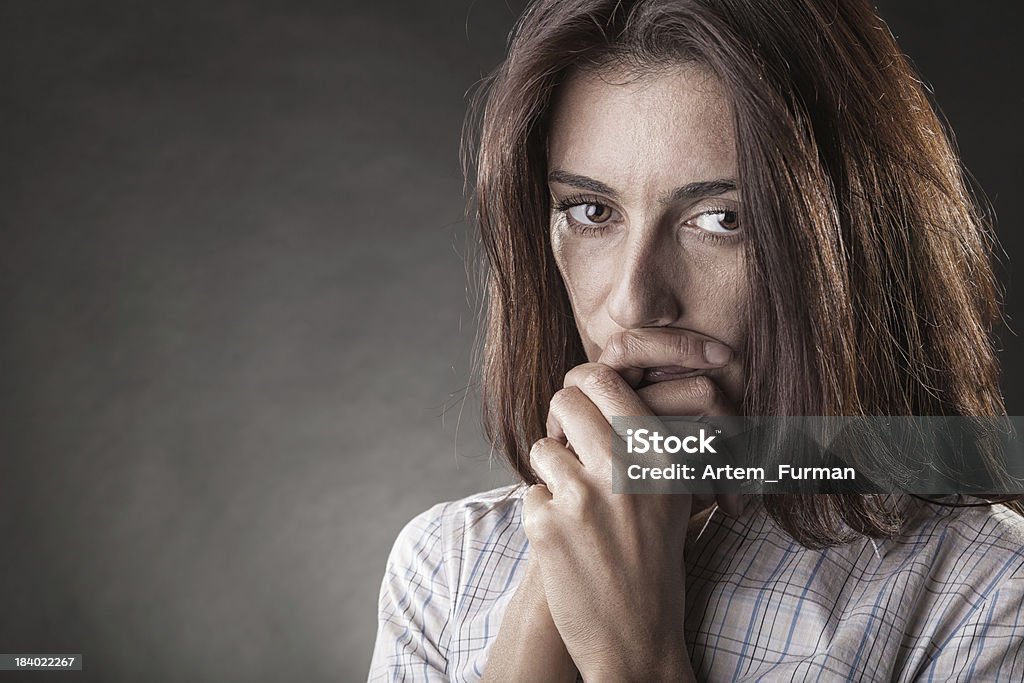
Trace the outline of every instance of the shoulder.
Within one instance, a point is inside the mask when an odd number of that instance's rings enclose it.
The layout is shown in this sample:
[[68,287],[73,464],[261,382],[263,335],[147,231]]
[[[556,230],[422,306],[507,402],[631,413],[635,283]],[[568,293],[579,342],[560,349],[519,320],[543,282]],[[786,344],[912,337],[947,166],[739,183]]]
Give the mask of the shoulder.
[[933,560],[941,572],[948,590],[954,591],[965,597],[971,612],[977,612],[993,599],[1006,600],[1012,597],[1019,602],[1024,596],[1024,517],[1003,505],[974,505],[969,507],[949,508],[938,513],[932,536],[939,538]]
[[930,579],[943,586],[933,608],[932,626],[922,654],[918,679],[932,681],[931,675],[956,672],[971,680],[1024,680],[1024,580],[1024,517],[1002,505],[953,509],[937,513],[932,534],[937,540],[928,558],[932,563]]
[[[525,489],[520,485],[509,485],[432,506],[409,521],[399,533],[388,559],[389,574],[403,568],[406,574],[427,575],[435,583],[443,582],[450,595],[457,595],[463,585],[474,578],[474,565],[480,564],[482,558],[494,553],[506,558],[526,551],[521,521],[522,496]],[[500,562],[488,562],[490,572],[501,571]]]
[[[968,506],[946,506],[928,505],[919,518],[919,523],[905,539],[903,567],[920,576],[921,608],[928,613],[924,623],[930,626],[935,644],[942,644],[971,625],[1001,619],[990,609],[996,604],[1013,606],[1015,622],[1021,619],[1017,609],[1024,595],[1024,517],[1002,505],[975,505],[975,499],[967,499]],[[1018,635],[1024,633],[1024,623],[1016,623]]]
[[1021,551],[1024,544],[1024,516],[1002,504],[995,505],[979,505],[962,508],[954,523],[966,532],[969,537],[983,538],[1007,550]]
[[932,508],[931,515],[927,513],[911,538],[923,544],[927,551],[934,555],[933,559],[950,568],[950,573],[968,580],[983,595],[1007,582],[1018,584],[1024,579],[1024,517],[1003,505],[973,505],[968,506]]
[[471,495],[461,499],[439,503],[412,518],[399,533],[394,547],[400,550],[429,545],[450,545],[452,541],[459,541],[466,537],[477,537],[492,533],[500,526],[510,527],[519,519],[524,489],[519,485],[510,485]]
[[1024,594],[1024,517],[1003,505],[990,505],[968,497],[955,505],[930,503],[921,505],[901,535],[877,544],[882,553],[877,564],[868,559],[871,575],[882,578],[895,572],[901,574],[921,592],[921,607],[932,611],[929,621],[936,619],[938,614],[945,614],[944,621],[973,612],[998,590],[1003,597],[1009,592]]
[[[377,636],[370,671],[370,680],[447,680],[466,663],[462,661],[471,650],[464,642],[461,625],[476,616],[489,617],[495,600],[505,593],[526,551],[525,535],[521,528],[521,486],[507,486],[453,501],[438,504],[415,516],[400,531],[389,555],[380,593]],[[492,632],[494,624],[487,624],[484,633]]]

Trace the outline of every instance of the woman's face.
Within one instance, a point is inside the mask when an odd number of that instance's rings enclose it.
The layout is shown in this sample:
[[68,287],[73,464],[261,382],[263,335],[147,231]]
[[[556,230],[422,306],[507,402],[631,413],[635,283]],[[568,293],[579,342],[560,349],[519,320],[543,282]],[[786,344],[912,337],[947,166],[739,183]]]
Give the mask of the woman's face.
[[567,288],[588,360],[596,361],[613,333],[646,326],[688,329],[725,343],[734,350],[732,360],[722,368],[706,372],[737,406],[742,401],[744,374],[741,364],[746,333],[743,315],[747,290],[744,263],[744,226],[737,223],[740,195],[738,191],[735,142],[730,105],[717,79],[697,67],[681,67],[638,78],[615,72],[575,72],[561,88],[554,109],[548,144],[549,185],[552,198],[551,241],[556,262]]

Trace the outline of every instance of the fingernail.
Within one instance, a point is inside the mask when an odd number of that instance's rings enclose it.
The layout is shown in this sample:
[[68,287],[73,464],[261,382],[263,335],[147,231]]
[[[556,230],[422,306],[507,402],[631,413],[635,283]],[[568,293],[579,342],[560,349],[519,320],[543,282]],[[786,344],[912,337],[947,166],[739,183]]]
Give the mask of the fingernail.
[[719,365],[727,363],[731,357],[732,353],[728,346],[714,341],[706,341],[704,344],[704,355],[707,362]]

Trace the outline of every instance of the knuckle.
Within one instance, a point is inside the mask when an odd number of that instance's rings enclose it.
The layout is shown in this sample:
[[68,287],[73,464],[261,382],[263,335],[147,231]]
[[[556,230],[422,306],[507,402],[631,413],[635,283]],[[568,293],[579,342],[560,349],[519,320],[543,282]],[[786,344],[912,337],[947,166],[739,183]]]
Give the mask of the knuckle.
[[580,519],[585,517],[593,504],[594,493],[590,487],[585,483],[577,479],[565,482],[564,491],[567,505],[567,509],[575,518]]
[[544,457],[545,451],[543,446],[540,441],[538,441],[529,447],[529,466],[539,478],[541,473],[537,472],[537,467],[544,465]]
[[673,342],[676,352],[683,357],[688,359],[695,355],[700,355],[697,341],[689,334],[682,334],[673,337]]
[[533,518],[535,521],[537,517],[543,510],[546,497],[546,492],[542,489],[547,488],[542,485],[534,485],[529,487],[523,499],[523,511],[524,521],[528,518]]
[[705,376],[700,375],[690,379],[687,383],[686,390],[688,398],[703,403],[710,403],[715,397],[717,393],[717,388],[712,380]]
[[544,437],[534,442],[531,447],[529,453],[529,458],[532,463],[543,457],[547,449],[547,444],[544,442],[548,440],[548,437]]
[[551,412],[557,415],[562,414],[574,404],[578,399],[580,391],[577,387],[571,386],[557,391],[552,397],[549,406]]
[[564,377],[563,388],[577,384],[582,381],[589,372],[596,363],[589,362],[578,365],[569,370]]
[[607,342],[604,354],[610,362],[622,362],[623,360],[636,353],[639,347],[639,341],[636,335],[630,331],[625,331],[612,335]]
[[609,337],[601,354],[601,360],[605,362],[613,362],[622,356],[622,334],[614,334]]
[[638,354],[643,350],[645,339],[632,331],[627,331],[621,335],[621,347],[625,356],[630,356]]
[[531,543],[542,544],[550,542],[555,532],[554,525],[547,508],[540,500],[538,496],[527,496],[525,500],[522,514],[523,528]]
[[611,393],[619,389],[620,385],[623,381],[618,373],[606,364],[593,364],[593,366],[581,380],[582,385],[592,392],[604,394]]
[[529,462],[535,469],[538,464],[542,465],[550,461],[554,454],[554,446],[561,445],[557,440],[549,437],[544,437],[533,443],[529,452]]

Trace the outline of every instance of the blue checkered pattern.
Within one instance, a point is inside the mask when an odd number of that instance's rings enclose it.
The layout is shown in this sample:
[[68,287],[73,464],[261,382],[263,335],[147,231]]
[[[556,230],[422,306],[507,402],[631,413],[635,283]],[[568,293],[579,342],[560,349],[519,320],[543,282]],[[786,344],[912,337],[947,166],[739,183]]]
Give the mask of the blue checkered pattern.
[[[894,540],[873,543],[868,540],[822,550],[804,549],[776,526],[755,500],[739,519],[713,513],[698,537],[686,546],[686,640],[698,681],[1024,681],[1024,519],[1002,506],[951,509],[925,505],[906,534]],[[388,560],[380,597],[379,625],[369,681],[477,681],[482,675],[488,650],[499,630],[503,614],[523,574],[530,549],[521,524],[522,487],[507,487],[434,507],[412,520],[400,533]]]

